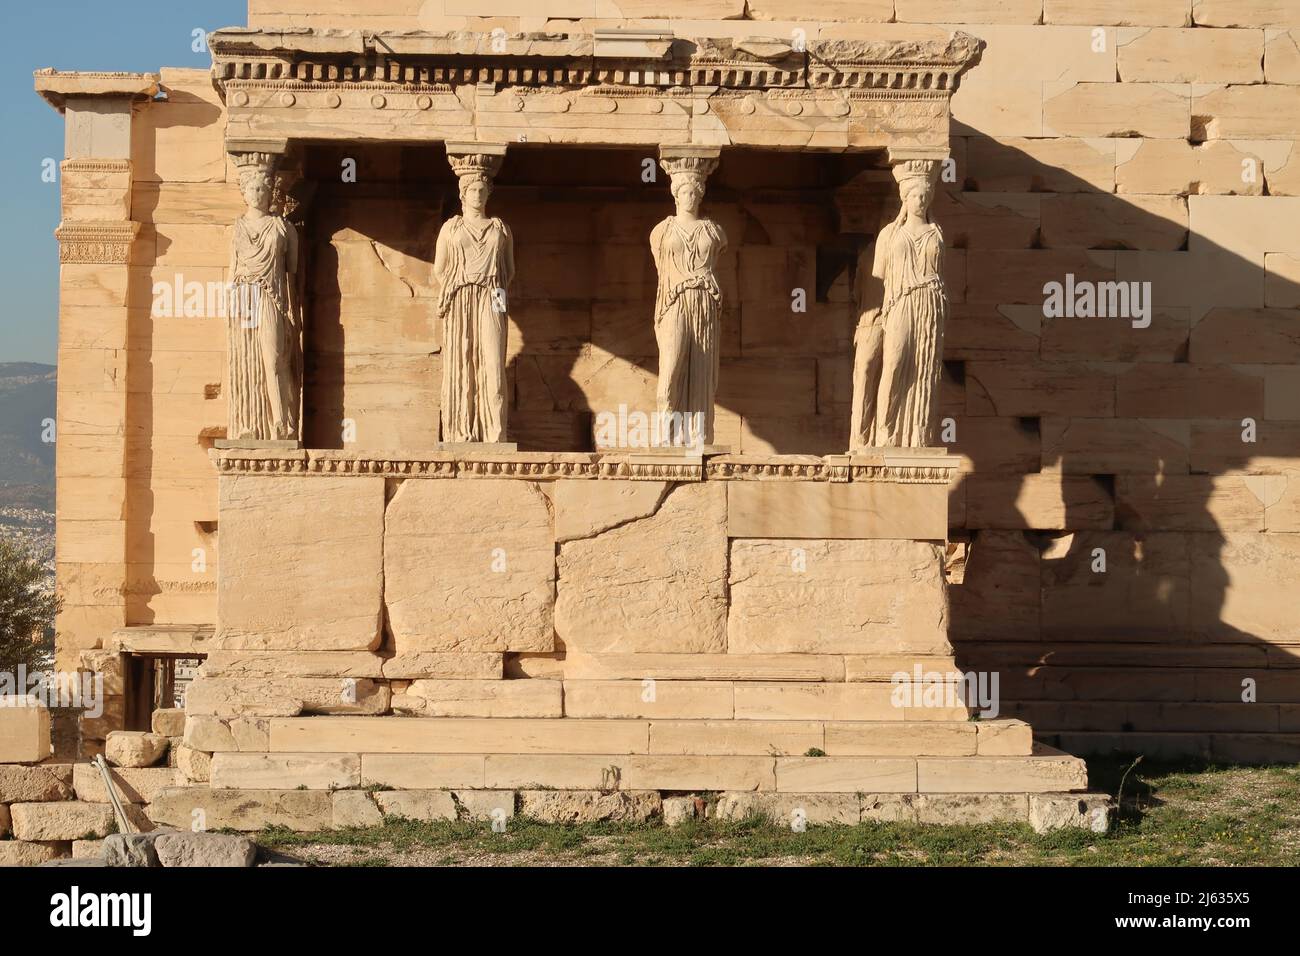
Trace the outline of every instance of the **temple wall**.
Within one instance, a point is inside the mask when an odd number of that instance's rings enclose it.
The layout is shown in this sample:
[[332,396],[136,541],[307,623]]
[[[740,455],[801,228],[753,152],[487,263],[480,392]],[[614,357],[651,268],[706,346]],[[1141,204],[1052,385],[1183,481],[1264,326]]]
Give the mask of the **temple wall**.
[[[737,36],[816,29],[797,15],[846,19],[820,35],[935,36],[956,18],[990,45],[953,100],[956,177],[934,206],[950,247],[947,283],[955,304],[945,346],[944,416],[953,418],[964,475],[951,500],[954,537],[970,542],[964,582],[951,588],[951,634],[963,665],[1001,671],[1004,708],[1071,752],[1110,748],[1208,753],[1219,759],[1295,757],[1300,746],[1300,635],[1290,602],[1300,556],[1300,168],[1300,14],[1279,0],[1093,0],[749,2],[750,22],[740,0],[688,5],[720,19],[680,31]],[[225,425],[220,383],[225,329],[210,319],[150,319],[153,282],[223,276],[230,224],[242,207],[223,151],[221,106],[205,71],[163,71],[171,99],[136,110],[132,128],[131,218],[143,224],[130,277],[124,421],[124,513],[65,515],[78,445],[102,441],[60,429],[60,578],[66,586],[83,563],[126,568],[124,609],[72,588],[61,624],[61,660],[102,641],[118,622],[212,624],[215,617],[217,479],[205,446]],[[590,413],[606,401],[644,402],[652,388],[645,235],[663,209],[623,198],[565,198],[575,215],[557,222],[546,203],[503,186],[492,208],[513,225],[522,269],[511,341],[513,412],[523,446],[557,450],[588,431]],[[437,422],[437,335],[426,278],[437,190],[405,203],[400,154],[352,199],[320,207],[311,229],[318,348],[308,369],[308,444],[331,448],[345,418],[357,424],[357,448],[407,446]],[[761,301],[815,276],[817,252],[837,242],[827,210],[808,200],[772,205],[760,232],[737,226],[721,378],[719,439],[742,451],[837,453],[846,444],[851,316],[845,275],[796,327]],[[675,3],[501,3],[501,19],[465,18],[455,1],[357,4],[251,0],[251,25],[384,28],[542,28],[543,17],[670,13]],[[1155,313],[1147,329],[1120,319],[1043,317],[1043,283],[1076,279],[1153,282]],[[72,558],[80,531],[101,520],[125,534],[124,561]],[[60,353],[60,418],[79,399],[71,359]],[[64,271],[64,315],[71,291],[97,288]],[[706,199],[729,231],[740,210]],[[1258,703],[1240,702],[1245,679],[1258,682]],[[1257,441],[1242,442],[1244,418],[1255,420]],[[1095,572],[1095,548],[1105,549],[1106,572]],[[194,572],[195,549],[204,549],[206,571]]]

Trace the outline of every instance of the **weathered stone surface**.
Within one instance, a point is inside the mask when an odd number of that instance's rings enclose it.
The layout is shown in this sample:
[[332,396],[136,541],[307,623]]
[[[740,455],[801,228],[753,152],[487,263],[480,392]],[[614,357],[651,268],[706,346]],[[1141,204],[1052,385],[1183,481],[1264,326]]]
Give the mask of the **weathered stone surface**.
[[560,543],[585,538],[591,538],[624,524],[650,517],[657,511],[670,488],[669,483],[649,481],[608,481],[563,480],[556,482],[553,495],[555,514],[555,539]]
[[972,825],[988,823],[1023,822],[1027,814],[1027,798],[1025,794],[1011,793],[944,794],[922,793],[914,796],[912,800],[919,823],[943,825]]
[[351,753],[355,752],[413,754],[497,753],[586,753],[609,754],[645,753],[648,743],[648,722],[563,719],[501,718],[428,718],[413,720],[353,717],[272,719],[270,734],[270,750],[277,753]]
[[486,652],[457,652],[415,652],[399,654],[382,662],[383,677],[391,679],[502,679],[504,653]]
[[943,540],[947,532],[947,487],[934,484],[870,482],[742,482],[731,482],[727,489],[727,534],[733,538],[806,539],[857,539],[890,538]]
[[384,480],[378,477],[308,477],[227,475],[220,481],[221,559],[218,594],[218,627],[214,646],[232,649],[308,650],[369,650],[379,643],[383,580]]
[[203,678],[377,678],[382,676],[383,657],[367,652],[329,652],[233,651],[213,650],[206,658],[200,671]]
[[745,539],[732,541],[730,576],[732,605],[727,624],[730,653],[947,653],[947,601],[944,589],[941,551],[927,542],[875,540],[868,541],[774,540]]
[[201,677],[191,682],[187,695],[187,716],[224,716],[276,717],[295,716],[302,713],[355,715],[380,714],[388,710],[391,693],[386,683],[366,678],[320,678],[246,679]]
[[512,790],[457,790],[452,793],[460,818],[469,820],[499,822],[512,818],[515,813],[516,793]]
[[55,842],[31,842],[19,840],[0,840],[0,868],[35,866],[57,859],[64,854],[63,844]]
[[[184,784],[181,772],[173,767],[124,768],[110,769],[110,775],[120,800],[135,804],[148,804],[160,789]],[[88,763],[74,765],[74,788],[78,800],[94,803],[107,803],[111,802],[101,774],[97,767]]]
[[12,706],[12,700],[5,698],[0,707],[0,764],[13,763],[34,763],[48,758],[51,754],[50,739],[50,718],[48,710],[42,706]]
[[793,793],[816,792],[846,792],[913,793],[917,791],[916,761],[908,758],[880,757],[790,757],[776,758],[776,790]]
[[1039,792],[1057,790],[1086,790],[1087,774],[1083,760],[1064,754],[1036,754],[1032,756],[1006,757],[922,757],[917,759],[919,791],[923,793],[996,793]]
[[384,546],[384,595],[397,655],[433,651],[547,651],[553,649],[553,613],[555,589],[554,538],[547,499],[533,482],[500,479],[466,481],[404,481],[387,506]]
[[398,790],[396,791],[380,791],[375,794],[376,802],[384,815],[416,820],[457,820],[457,806],[450,792],[439,790]]
[[114,731],[109,734],[105,746],[105,757],[113,766],[129,768],[143,768],[150,767],[162,760],[166,753],[169,744],[167,737],[155,733],[130,731]]
[[190,783],[205,783],[210,780],[211,762],[211,755],[207,752],[182,744],[173,746],[177,771]]
[[361,754],[361,786],[381,786],[399,789],[421,789],[476,788],[484,786],[484,755],[467,755],[373,754]]
[[27,841],[69,841],[90,836],[101,837],[113,832],[115,824],[112,808],[105,804],[65,801],[45,803],[18,803],[11,805],[12,829],[15,839]]
[[72,857],[76,859],[91,858],[104,859],[105,840],[97,839],[90,840],[77,840],[72,842]]
[[213,790],[205,786],[177,788],[161,791],[147,810],[149,817],[156,824],[188,829],[197,825],[210,830],[231,829],[248,832],[274,825],[284,826],[295,831],[309,831],[329,828],[332,824],[331,795],[326,791],[268,790]]
[[712,815],[719,820],[742,820],[752,816],[762,817],[776,824],[793,827],[801,823],[819,825],[832,824],[855,825],[861,821],[861,804],[859,795],[846,793],[775,794],[771,793],[727,792],[722,794],[712,809]]
[[670,797],[663,799],[661,808],[664,825],[670,827],[681,826],[698,818],[696,797]]
[[15,803],[38,802],[70,799],[72,795],[71,782],[65,783],[46,766],[14,766],[0,765],[0,803]]
[[102,846],[102,856],[106,864],[111,867],[149,868],[161,866],[156,847],[156,839],[173,831],[155,831],[142,834],[111,834],[104,839]]
[[187,716],[184,745],[209,753],[225,751],[263,751],[267,749],[269,724],[267,718],[249,717],[240,717],[225,719],[210,715]]
[[248,838],[231,834],[187,832],[162,834],[155,840],[155,847],[160,864],[165,867],[196,867],[241,868],[252,867],[256,856],[256,847]]
[[726,650],[726,499],[721,483],[680,484],[667,495],[653,516],[617,526],[597,536],[560,544],[555,622],[556,633],[570,652],[665,652],[720,653]]
[[360,790],[342,790],[332,793],[333,828],[360,827],[375,827],[383,824],[383,815],[370,792]]
[[568,680],[564,682],[564,712],[567,717],[592,718],[635,718],[648,717],[704,719],[730,719],[734,713],[732,684],[728,681],[703,681],[657,680],[646,678],[640,680],[606,681]]
[[154,733],[166,737],[182,737],[184,732],[185,712],[184,708],[156,709],[152,715],[152,729]]
[[1030,793],[1028,797],[1028,819],[1035,832],[1043,833],[1058,829],[1073,828],[1087,829],[1097,833],[1106,833],[1110,826],[1113,809],[1111,799],[1107,794],[1077,793]]
[[360,785],[360,756],[353,754],[318,754],[304,755],[286,754],[218,753],[211,758],[210,784],[214,789],[285,790],[293,789],[326,790],[344,789]]
[[661,814],[661,798],[657,792],[545,791],[522,791],[519,795],[519,812],[521,816],[543,822],[573,824],[601,821],[644,822]]
[[534,718],[563,716],[562,681],[525,679],[521,680],[414,680],[405,693],[393,699],[394,712],[423,716],[444,717],[507,717]]

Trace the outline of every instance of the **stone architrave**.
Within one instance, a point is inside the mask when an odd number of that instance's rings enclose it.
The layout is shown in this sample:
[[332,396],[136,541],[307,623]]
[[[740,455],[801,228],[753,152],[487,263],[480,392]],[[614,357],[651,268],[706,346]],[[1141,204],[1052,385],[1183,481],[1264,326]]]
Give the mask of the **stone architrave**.
[[458,177],[462,211],[443,224],[436,242],[434,275],[441,288],[437,309],[445,323],[441,401],[441,427],[443,443],[504,443],[507,431],[507,405],[505,377],[508,318],[508,290],[515,273],[512,230],[499,218],[486,216],[485,208],[505,155],[505,146],[447,143],[448,160]]
[[719,223],[699,215],[708,177],[717,167],[719,150],[704,148],[661,149],[660,163],[669,175],[676,212],[654,227],[649,240],[658,274],[654,326],[659,353],[657,400],[661,435],[667,433],[671,443],[699,447],[713,443],[714,436],[714,403],[719,377],[722,292],[714,269],[728,242]]
[[880,305],[863,310],[855,338],[855,353],[850,450],[871,447],[929,447],[933,445],[937,394],[942,365],[942,343],[948,304],[942,276],[943,238],[940,228],[930,220],[930,208],[941,163],[933,159],[907,159],[895,164],[893,172],[899,186],[902,207],[896,219],[884,226],[876,240],[871,274],[884,284]]
[[301,356],[301,306],[296,279],[299,257],[299,239],[296,228],[274,210],[277,153],[263,151],[233,151],[241,189],[249,210],[235,222],[227,315],[229,349],[227,383],[229,421],[226,439],[236,442],[296,441],[300,438]]

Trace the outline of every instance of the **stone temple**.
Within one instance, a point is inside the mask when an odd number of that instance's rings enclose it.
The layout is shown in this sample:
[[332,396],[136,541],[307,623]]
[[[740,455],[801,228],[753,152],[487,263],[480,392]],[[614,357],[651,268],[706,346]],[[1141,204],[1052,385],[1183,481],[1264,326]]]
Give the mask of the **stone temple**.
[[[1300,567],[1297,375],[1300,359],[1299,13],[1262,0],[749,0],[364,1],[345,6],[250,0],[248,23],[208,34],[212,68],[133,73],[38,72],[35,88],[63,117],[58,456],[59,669],[105,675],[105,712],[79,721],[61,759],[90,755],[160,727],[171,752],[116,771],[143,824],[319,828],[408,816],[769,814],[779,819],[1088,822],[1105,809],[1079,756],[1119,749],[1242,760],[1286,759],[1300,752],[1299,634],[1283,597]],[[170,710],[184,662],[198,662],[179,716]],[[103,805],[90,780],[77,801]]]

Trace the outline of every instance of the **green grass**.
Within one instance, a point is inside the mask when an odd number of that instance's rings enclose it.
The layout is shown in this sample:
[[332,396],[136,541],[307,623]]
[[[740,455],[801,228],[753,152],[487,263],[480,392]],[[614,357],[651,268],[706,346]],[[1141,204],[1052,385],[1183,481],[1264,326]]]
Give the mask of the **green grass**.
[[1025,823],[943,827],[893,823],[865,823],[854,826],[810,826],[802,834],[758,819],[738,821],[695,821],[674,829],[653,823],[548,824],[521,818],[511,819],[506,833],[493,833],[488,823],[387,819],[382,827],[303,834],[281,829],[263,831],[257,838],[262,845],[313,860],[323,848],[352,847],[358,858],[345,865],[391,865],[404,859],[432,865],[482,864],[657,865],[727,866],[784,863],[837,866],[992,865],[1101,866],[1300,865],[1300,767],[1218,767],[1192,764],[1162,765],[1116,758],[1089,760],[1093,789],[1117,793],[1123,780],[1123,801],[1110,834],[1071,829],[1038,836]]

